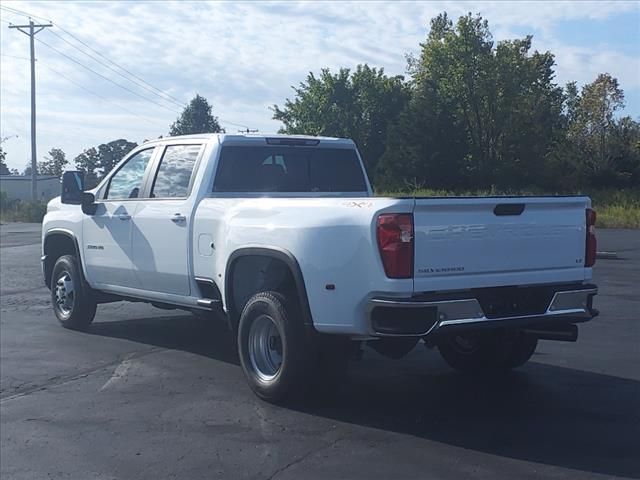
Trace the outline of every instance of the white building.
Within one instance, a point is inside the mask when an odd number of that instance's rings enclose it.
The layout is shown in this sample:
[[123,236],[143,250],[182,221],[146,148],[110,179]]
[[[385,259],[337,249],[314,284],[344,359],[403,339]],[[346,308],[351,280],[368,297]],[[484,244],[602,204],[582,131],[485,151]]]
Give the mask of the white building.
[[[31,176],[15,175],[0,175],[0,192],[6,192],[8,200],[15,199],[31,201]],[[53,198],[60,195],[61,188],[60,177],[56,176],[39,175],[37,178],[37,192],[39,201],[47,202]]]

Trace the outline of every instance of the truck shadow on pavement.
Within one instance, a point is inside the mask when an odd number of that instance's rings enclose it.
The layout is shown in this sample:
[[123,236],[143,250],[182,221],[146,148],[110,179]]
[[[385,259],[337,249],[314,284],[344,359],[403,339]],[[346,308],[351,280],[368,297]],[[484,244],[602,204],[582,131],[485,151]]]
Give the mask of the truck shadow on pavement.
[[[368,350],[362,362],[354,363],[343,386],[329,398],[290,405],[289,409],[341,422],[410,435],[432,441],[503,457],[613,476],[640,477],[640,381],[537,363],[536,358],[519,370],[500,376],[465,376],[454,373],[443,364],[436,352],[419,347],[409,357],[397,362],[385,359]],[[194,353],[228,363],[239,365],[234,342],[223,323],[187,316],[177,316],[98,323],[91,326],[90,333]]]
[[231,364],[240,365],[234,341],[225,323],[221,320],[202,318],[187,314],[183,316],[150,317],[119,321],[103,322],[95,322],[89,328],[88,333],[96,335],[123,339],[163,348],[180,350],[204,356]]
[[532,362],[522,369],[500,376],[470,377],[457,374],[444,367],[432,373],[418,373],[415,365],[411,370],[377,379],[370,373],[371,365],[356,366],[335,406],[318,407],[309,412],[346,422],[409,434],[431,440],[499,456],[607,475],[640,476],[640,382],[616,377]]

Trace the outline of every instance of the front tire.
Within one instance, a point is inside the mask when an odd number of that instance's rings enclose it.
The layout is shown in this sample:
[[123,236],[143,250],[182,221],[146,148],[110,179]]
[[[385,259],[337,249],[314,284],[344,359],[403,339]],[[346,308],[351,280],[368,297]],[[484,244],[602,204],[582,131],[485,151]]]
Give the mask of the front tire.
[[443,358],[449,366],[463,373],[502,372],[522,366],[531,358],[537,346],[537,338],[525,335],[517,331],[512,332],[499,330],[497,331],[479,332],[460,335],[453,335],[445,337],[438,342],[438,348]]
[[65,255],[57,259],[52,272],[51,291],[51,297],[54,313],[63,327],[76,330],[86,329],[94,319],[97,305],[84,281],[79,264],[75,256],[71,255]]

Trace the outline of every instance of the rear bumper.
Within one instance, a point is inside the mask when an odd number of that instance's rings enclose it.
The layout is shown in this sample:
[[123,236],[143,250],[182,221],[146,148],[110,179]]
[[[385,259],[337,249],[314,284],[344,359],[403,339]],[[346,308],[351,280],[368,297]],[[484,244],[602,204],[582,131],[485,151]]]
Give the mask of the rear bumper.
[[[497,328],[501,327],[520,328],[543,324],[576,323],[588,321],[599,314],[592,306],[593,297],[598,293],[596,285],[582,285],[554,286],[550,294],[550,301],[543,300],[542,308],[534,312],[502,314],[487,314],[482,306],[482,301],[472,292],[453,294],[431,295],[427,298],[415,297],[406,299],[388,298],[372,298],[369,303],[370,328],[375,336],[401,336],[420,337],[458,330],[474,330],[482,328]],[[513,305],[514,312],[518,310],[518,305]]]

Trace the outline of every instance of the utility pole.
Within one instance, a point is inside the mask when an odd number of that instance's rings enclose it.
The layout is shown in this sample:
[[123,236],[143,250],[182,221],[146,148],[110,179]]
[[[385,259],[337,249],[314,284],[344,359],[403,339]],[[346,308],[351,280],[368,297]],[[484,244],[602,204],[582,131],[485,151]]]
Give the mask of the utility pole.
[[602,88],[603,88],[602,114],[601,143],[601,161],[600,168],[604,168],[605,160],[605,151],[606,131],[607,123],[606,119],[607,101],[607,86],[605,83]]
[[[37,167],[36,144],[36,107],[35,84],[35,52],[34,39],[35,35],[45,28],[54,26],[50,23],[46,24],[34,24],[30,17],[28,25],[10,25],[9,28],[14,28],[30,37],[30,52],[31,74],[31,168],[32,184],[31,182],[32,201],[38,201],[37,190]],[[23,30],[28,28],[28,30]]]

